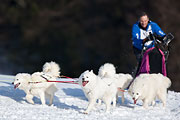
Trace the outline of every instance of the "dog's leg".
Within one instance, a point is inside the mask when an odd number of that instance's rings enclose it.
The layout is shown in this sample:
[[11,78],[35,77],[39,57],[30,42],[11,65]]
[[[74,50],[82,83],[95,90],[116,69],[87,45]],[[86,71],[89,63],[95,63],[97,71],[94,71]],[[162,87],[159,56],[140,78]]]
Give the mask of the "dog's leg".
[[113,99],[113,107],[116,107],[116,103],[117,99],[115,96]]
[[163,103],[163,107],[167,106],[166,105],[166,101],[167,91],[166,89],[161,89],[158,93],[158,97],[161,101]]
[[92,110],[95,104],[97,99],[93,99],[89,101],[89,103],[88,107],[84,113],[87,114]]
[[146,99],[143,101],[143,106],[144,108],[148,108],[149,101]]
[[153,106],[155,106],[155,100],[153,100],[151,104]]
[[42,105],[45,105],[45,94],[46,93],[42,92],[40,93],[40,97]]
[[26,97],[26,99],[29,103],[34,104],[34,101],[31,99],[33,99],[33,95],[29,94],[27,94]]
[[125,93],[121,92],[121,97],[122,95],[121,100],[123,105],[124,104],[125,98],[124,99],[124,94]]
[[110,111],[111,103],[111,99],[107,98],[106,102],[105,100],[106,106],[106,112],[109,112]]
[[117,91],[116,98],[116,102],[118,102],[119,91],[118,93]]
[[50,97],[49,102],[49,106],[51,106],[53,102],[54,94],[51,94]]
[[47,94],[49,93],[45,93],[45,99],[46,97],[49,101],[49,106],[51,106],[53,102],[54,93],[49,94],[51,93]]

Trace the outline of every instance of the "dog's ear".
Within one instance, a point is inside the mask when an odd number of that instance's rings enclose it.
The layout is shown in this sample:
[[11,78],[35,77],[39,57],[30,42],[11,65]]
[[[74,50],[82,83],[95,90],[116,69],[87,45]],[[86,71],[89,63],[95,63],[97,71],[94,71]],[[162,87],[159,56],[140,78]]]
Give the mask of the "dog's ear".
[[83,73],[89,73],[89,70],[87,70]]
[[29,74],[25,74],[23,75],[24,77],[27,81],[31,81],[31,75]]
[[92,73],[93,73],[93,70],[89,71]]

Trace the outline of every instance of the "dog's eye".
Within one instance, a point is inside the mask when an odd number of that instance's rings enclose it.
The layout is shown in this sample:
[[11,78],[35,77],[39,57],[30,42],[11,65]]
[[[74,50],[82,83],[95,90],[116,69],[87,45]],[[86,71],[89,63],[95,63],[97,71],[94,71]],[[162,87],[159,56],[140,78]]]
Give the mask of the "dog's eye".
[[85,77],[88,78],[88,76]]
[[136,95],[139,95],[139,93],[136,93]]
[[134,94],[134,92],[131,93]]
[[16,79],[17,82],[19,79]]

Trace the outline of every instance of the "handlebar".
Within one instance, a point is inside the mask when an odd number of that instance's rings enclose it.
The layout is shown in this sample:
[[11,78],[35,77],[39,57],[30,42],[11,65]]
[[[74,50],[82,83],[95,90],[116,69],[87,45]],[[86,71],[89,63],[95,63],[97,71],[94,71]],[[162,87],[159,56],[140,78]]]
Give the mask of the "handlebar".
[[169,33],[166,35],[162,37],[155,34],[152,34],[150,31],[149,34],[147,38],[147,40],[143,45],[143,50],[145,50],[150,47],[152,46],[150,45],[157,45],[158,46],[160,44],[164,44],[162,45],[167,47],[171,41],[173,38],[174,40],[174,36],[170,33]]

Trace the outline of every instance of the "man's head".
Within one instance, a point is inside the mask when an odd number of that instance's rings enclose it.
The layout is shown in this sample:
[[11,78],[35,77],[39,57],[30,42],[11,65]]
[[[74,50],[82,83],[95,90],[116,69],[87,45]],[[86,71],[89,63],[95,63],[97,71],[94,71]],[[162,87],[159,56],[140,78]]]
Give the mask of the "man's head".
[[144,12],[142,12],[139,16],[139,20],[141,27],[145,29],[147,27],[149,20],[149,19],[148,15]]

